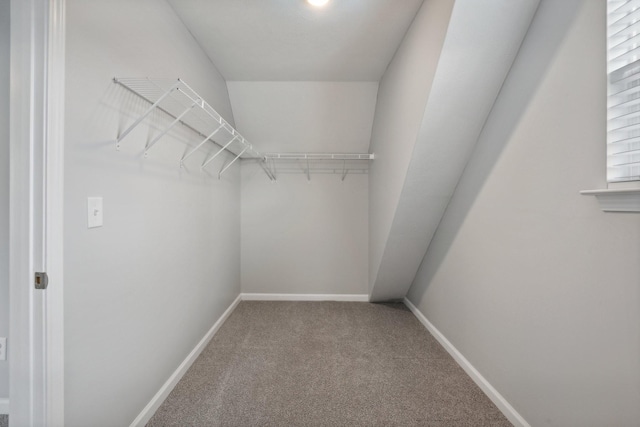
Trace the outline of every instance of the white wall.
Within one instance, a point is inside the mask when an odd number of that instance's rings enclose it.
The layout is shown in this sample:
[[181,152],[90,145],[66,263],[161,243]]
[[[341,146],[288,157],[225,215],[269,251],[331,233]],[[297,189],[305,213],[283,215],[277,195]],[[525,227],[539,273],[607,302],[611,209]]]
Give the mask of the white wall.
[[227,83],[235,120],[241,133],[262,152],[368,152],[378,87],[377,82],[279,82],[229,81]]
[[[192,143],[200,138],[184,130],[160,141],[145,160],[141,153],[148,137],[146,125],[124,138],[120,152],[115,150],[114,139],[146,106],[143,102],[112,82],[112,77],[181,77],[199,92],[229,121],[233,121],[225,82],[166,2],[162,0],[110,1],[67,0],[67,43],[65,188],[65,426],[128,426],[240,292],[240,168],[235,166],[219,181],[213,176],[223,161],[211,166],[211,175],[198,172],[203,152],[187,161],[187,170],[178,169],[178,160],[186,148],[184,136]],[[104,228],[87,229],[86,205],[88,196],[104,197]],[[161,126],[169,123],[156,116],[155,123]]]
[[[8,338],[9,330],[9,198],[9,75],[10,66],[9,62],[10,52],[10,0],[0,0],[0,336]],[[6,399],[9,395],[9,360],[0,362],[0,399]]]
[[377,157],[370,170],[369,233],[370,244],[369,255],[369,288],[375,282],[411,158],[444,41],[454,0],[425,0],[383,77],[380,83],[370,149]]
[[[304,174],[288,174],[277,169],[277,183],[271,183],[264,172],[254,161],[242,161],[242,291],[250,293],[344,294],[365,294],[367,290],[368,242],[368,178],[366,174],[348,175],[343,182],[339,174],[312,174],[309,182]],[[262,151],[297,152],[368,152],[377,91],[377,83],[294,82],[229,82],[230,95],[238,129]]]
[[597,0],[543,0],[511,72],[484,129],[471,160],[433,240],[409,294],[409,298],[532,426],[636,426],[640,417],[640,218],[634,214],[602,214],[594,197],[579,196],[578,190],[605,187],[605,120],[606,116],[605,37],[605,2]]
[[242,292],[249,293],[340,294],[367,294],[368,202],[368,178],[366,174],[347,176],[343,182],[340,175],[326,174],[312,174],[310,183],[303,174],[280,174],[276,183],[271,183],[261,168],[254,163],[245,162],[242,168]]

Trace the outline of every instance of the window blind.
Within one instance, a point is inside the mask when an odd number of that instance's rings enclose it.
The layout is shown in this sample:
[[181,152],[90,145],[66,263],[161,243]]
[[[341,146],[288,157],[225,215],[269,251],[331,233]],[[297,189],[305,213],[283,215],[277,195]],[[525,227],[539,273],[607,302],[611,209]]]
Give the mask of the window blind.
[[608,98],[607,119],[607,182],[616,182],[640,180],[640,0],[608,0],[607,5],[607,18],[608,22],[607,47]]

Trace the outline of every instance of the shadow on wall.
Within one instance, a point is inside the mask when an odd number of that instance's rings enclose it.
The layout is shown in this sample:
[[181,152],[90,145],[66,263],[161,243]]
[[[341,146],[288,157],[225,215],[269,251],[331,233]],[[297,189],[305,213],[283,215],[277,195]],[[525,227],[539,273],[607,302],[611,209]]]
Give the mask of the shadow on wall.
[[[547,0],[542,0],[519,52],[480,135],[466,168],[458,183],[458,185],[469,171],[469,166],[472,162],[480,166],[474,172],[474,179],[464,184],[466,196],[456,206],[455,212],[451,210],[451,199],[443,217],[448,219],[449,223],[447,227],[452,232],[444,232],[439,226],[422,262],[429,256],[431,266],[439,267],[447,255],[458,233],[477,197],[491,173],[496,163],[541,83],[570,27],[580,10],[583,0],[563,0],[563,7],[556,9],[558,13],[552,14],[546,13],[544,22],[538,19]],[[432,268],[424,271],[421,280],[423,286],[415,296],[422,299],[439,268]],[[534,39],[527,39],[532,32],[542,34]],[[438,242],[439,247],[437,251],[432,251],[433,241]],[[414,278],[413,289],[416,283]]]

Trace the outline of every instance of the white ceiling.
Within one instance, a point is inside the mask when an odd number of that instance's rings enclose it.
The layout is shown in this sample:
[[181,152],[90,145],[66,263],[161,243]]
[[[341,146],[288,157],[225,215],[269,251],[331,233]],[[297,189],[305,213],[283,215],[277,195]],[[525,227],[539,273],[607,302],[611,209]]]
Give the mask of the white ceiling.
[[303,0],[169,0],[172,6],[225,78],[230,81],[376,81],[380,80],[423,0],[331,0],[327,7],[319,9],[310,6]]

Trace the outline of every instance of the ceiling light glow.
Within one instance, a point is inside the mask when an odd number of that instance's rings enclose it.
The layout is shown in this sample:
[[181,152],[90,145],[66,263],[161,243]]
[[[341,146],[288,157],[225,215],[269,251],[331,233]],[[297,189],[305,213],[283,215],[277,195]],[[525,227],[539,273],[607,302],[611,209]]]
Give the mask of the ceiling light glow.
[[313,6],[318,7],[322,7],[326,5],[329,1],[330,0],[307,0],[307,4],[308,3]]

